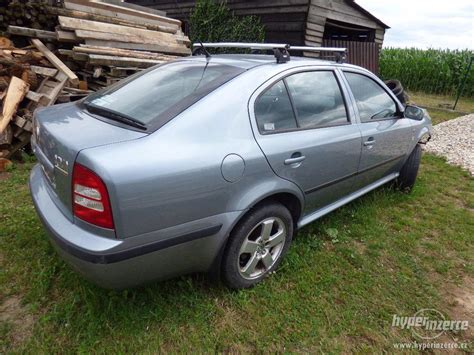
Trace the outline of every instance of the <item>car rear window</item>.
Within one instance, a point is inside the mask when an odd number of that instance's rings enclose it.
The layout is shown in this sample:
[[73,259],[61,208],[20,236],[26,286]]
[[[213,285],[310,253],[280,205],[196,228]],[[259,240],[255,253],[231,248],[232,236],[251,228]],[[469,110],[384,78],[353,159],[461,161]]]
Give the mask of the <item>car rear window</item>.
[[150,69],[135,77],[101,92],[94,93],[87,98],[85,102],[128,116],[142,123],[153,130],[158,128],[214,90],[244,71],[242,68],[210,62],[184,60],[169,63]]

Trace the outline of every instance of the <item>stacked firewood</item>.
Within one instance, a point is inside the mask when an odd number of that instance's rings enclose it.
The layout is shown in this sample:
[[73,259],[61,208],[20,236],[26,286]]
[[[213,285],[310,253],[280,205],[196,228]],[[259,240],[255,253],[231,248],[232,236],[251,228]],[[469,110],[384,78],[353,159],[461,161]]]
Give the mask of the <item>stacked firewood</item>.
[[[182,33],[180,21],[166,17],[135,5],[112,3],[96,0],[64,0],[62,6],[51,6],[59,1],[30,1],[14,0],[6,9],[10,11],[13,3],[20,7],[19,12],[32,11],[31,3],[38,3],[41,9],[54,18],[47,26],[35,21],[42,17],[35,13],[32,17],[36,23],[12,21],[10,12],[2,12],[0,16],[10,16],[7,37],[0,37],[0,99],[3,103],[0,119],[0,158],[10,156],[29,143],[32,127],[32,113],[37,107],[72,101],[82,98],[92,92],[101,89],[145,68],[190,54],[189,39]],[[19,43],[24,47],[16,48],[15,43]]]
[[0,158],[8,158],[29,143],[33,127],[32,122],[32,116],[35,108],[53,105],[62,91],[67,90],[66,86],[72,74],[64,65],[42,42],[36,39],[31,47],[23,49],[14,48],[12,42],[0,36],[0,98],[2,102],[2,109],[0,113]]
[[50,6],[57,3],[55,0],[39,0],[35,1],[27,0],[0,0],[0,31],[6,31],[8,25],[21,26],[37,29],[50,30],[54,30],[55,25],[57,20],[54,14],[50,10]]

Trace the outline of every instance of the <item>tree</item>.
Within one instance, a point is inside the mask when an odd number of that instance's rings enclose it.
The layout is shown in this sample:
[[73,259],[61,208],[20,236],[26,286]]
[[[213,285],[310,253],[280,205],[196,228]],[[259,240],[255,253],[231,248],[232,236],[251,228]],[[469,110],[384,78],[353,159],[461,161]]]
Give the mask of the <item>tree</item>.
[[226,1],[204,0],[197,0],[193,11],[190,17],[190,38],[192,42],[263,42],[265,37],[264,27],[257,16],[247,16],[239,17],[234,15],[227,6]]

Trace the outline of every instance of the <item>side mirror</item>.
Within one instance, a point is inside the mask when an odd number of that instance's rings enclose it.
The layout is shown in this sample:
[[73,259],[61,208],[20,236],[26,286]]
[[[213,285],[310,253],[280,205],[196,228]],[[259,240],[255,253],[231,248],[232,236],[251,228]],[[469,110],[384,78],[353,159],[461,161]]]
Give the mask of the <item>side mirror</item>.
[[407,105],[405,108],[404,115],[405,118],[416,120],[420,120],[419,121],[423,119],[425,115],[425,113],[423,109],[416,106],[411,105]]

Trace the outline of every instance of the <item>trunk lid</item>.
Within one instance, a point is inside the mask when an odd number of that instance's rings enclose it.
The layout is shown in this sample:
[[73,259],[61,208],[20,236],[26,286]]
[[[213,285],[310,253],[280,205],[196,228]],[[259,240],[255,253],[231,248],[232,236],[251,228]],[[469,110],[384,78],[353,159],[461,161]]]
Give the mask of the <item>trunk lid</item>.
[[146,136],[147,134],[118,126],[99,119],[90,114],[77,103],[69,103],[39,110],[35,113],[32,143],[32,147],[45,176],[56,204],[66,216],[72,220],[72,208],[71,193],[72,173],[75,160],[79,152],[84,149],[136,139]]

